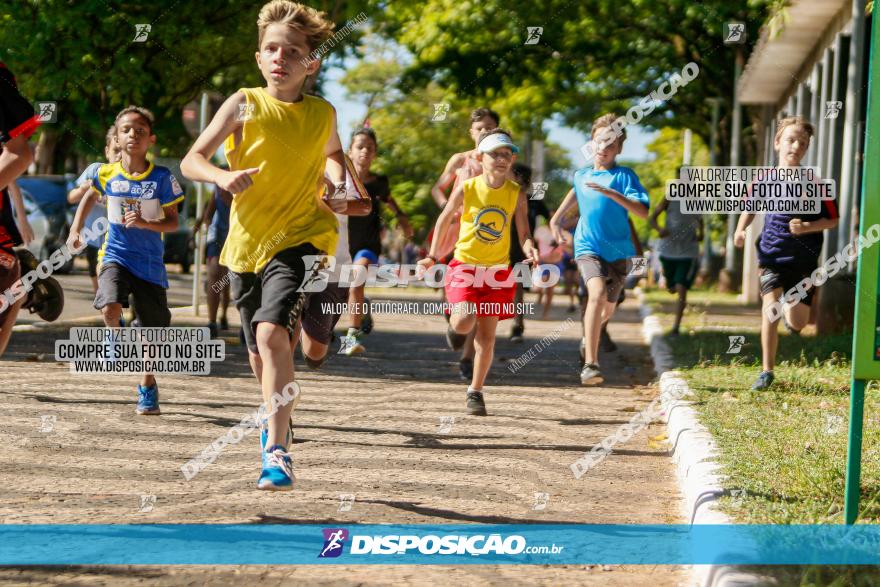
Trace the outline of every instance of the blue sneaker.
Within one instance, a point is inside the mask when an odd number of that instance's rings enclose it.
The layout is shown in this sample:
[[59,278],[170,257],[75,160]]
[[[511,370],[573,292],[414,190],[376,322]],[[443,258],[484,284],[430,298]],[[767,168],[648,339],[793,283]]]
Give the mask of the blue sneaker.
[[262,471],[258,483],[258,489],[272,491],[288,491],[293,489],[294,478],[292,460],[285,448],[280,445],[274,445],[262,453]]
[[157,415],[161,414],[158,399],[158,387],[155,383],[153,386],[147,387],[138,385],[138,401],[136,411],[137,415]]
[[[268,421],[264,419],[260,421],[260,444],[261,452],[265,452],[268,439]],[[293,438],[293,424],[291,419],[288,423],[288,428],[285,443],[289,448]]]

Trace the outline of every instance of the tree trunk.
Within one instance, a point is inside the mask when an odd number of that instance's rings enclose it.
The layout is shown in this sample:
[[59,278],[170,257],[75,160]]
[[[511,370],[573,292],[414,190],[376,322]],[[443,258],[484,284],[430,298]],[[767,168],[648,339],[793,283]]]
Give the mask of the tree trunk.
[[55,158],[55,149],[58,137],[55,131],[44,127],[42,131],[36,148],[35,157],[37,174],[51,174]]

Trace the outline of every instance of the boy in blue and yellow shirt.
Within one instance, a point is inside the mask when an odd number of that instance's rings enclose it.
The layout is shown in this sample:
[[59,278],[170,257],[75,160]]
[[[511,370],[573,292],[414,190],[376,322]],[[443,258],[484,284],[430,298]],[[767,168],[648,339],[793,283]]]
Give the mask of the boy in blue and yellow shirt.
[[[98,286],[94,306],[102,312],[106,327],[118,327],[123,307],[128,307],[129,293],[134,296],[136,315],[142,327],[169,327],[170,321],[166,290],[169,286],[164,261],[164,245],[160,233],[175,231],[178,226],[177,204],[183,200],[183,190],[169,169],[155,165],[147,160],[147,152],[157,139],[152,130],[154,119],[150,110],[130,105],[116,116],[116,139],[120,152],[120,160],[94,168],[93,189],[81,201],[72,227],[69,242],[77,242],[85,219],[98,196],[106,196],[107,215],[110,225],[99,254]],[[138,389],[139,396],[136,413],[142,415],[160,414],[156,378],[150,374],[144,374]]]

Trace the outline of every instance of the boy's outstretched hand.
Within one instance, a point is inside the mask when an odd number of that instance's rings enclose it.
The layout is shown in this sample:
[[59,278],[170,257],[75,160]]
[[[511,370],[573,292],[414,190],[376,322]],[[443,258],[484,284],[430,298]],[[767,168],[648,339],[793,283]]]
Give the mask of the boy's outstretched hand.
[[223,171],[217,175],[215,184],[222,189],[234,194],[239,194],[245,190],[253,184],[252,176],[260,172],[260,168],[248,168],[250,169],[231,171]]
[[798,236],[806,233],[811,232],[811,227],[810,223],[797,218],[790,220],[789,229],[792,235]]
[[737,248],[741,248],[744,246],[746,237],[746,232],[741,230],[736,230],[734,236],[734,244]]
[[417,262],[416,279],[420,280],[423,279],[428,269],[435,265],[435,261],[432,257],[427,257],[422,259]]
[[523,253],[526,259],[526,261],[535,266],[539,265],[540,262],[539,257],[539,251],[530,238],[522,246]]

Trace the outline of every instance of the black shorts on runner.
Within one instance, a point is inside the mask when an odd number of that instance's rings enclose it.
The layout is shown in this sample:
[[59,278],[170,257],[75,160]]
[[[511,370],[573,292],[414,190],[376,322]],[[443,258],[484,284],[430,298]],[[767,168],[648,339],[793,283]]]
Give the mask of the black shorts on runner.
[[302,326],[307,336],[317,342],[324,344],[329,344],[332,337],[332,331],[340,319],[342,314],[335,311],[348,301],[349,288],[340,286],[336,283],[328,283],[325,290],[310,294],[306,307],[303,312],[301,319]]
[[[261,322],[267,322],[280,325],[292,330],[295,325],[290,324],[290,312],[304,292],[299,291],[307,272],[304,256],[309,255],[317,256],[323,254],[317,248],[307,242],[281,251],[270,260],[259,274],[250,272],[240,273],[230,271],[231,291],[232,300],[239,312],[246,345],[251,353],[259,355],[255,335],[257,324]],[[310,266],[309,272],[315,268]]]
[[[770,265],[760,267],[760,291],[762,296],[768,293],[772,293],[775,289],[782,289],[782,296],[804,279],[810,277],[816,266],[812,265]],[[801,300],[798,295],[795,300],[807,306],[811,305],[816,289],[811,283],[806,286],[806,296]]]
[[159,285],[136,277],[125,267],[117,263],[110,262],[103,264],[98,275],[98,287],[94,303],[94,307],[99,310],[112,303],[120,303],[124,309],[129,307],[129,295],[134,296],[134,310],[141,327],[166,327],[170,326],[171,315],[168,307],[166,289]]
[[698,258],[668,258],[661,255],[660,260],[664,277],[666,282],[666,286],[669,291],[674,291],[676,285],[682,285],[686,289],[690,289],[696,277],[699,266]]
[[611,262],[593,255],[583,255],[575,259],[585,286],[591,278],[600,277],[605,278],[607,302],[618,303],[622,291],[630,268],[629,259],[621,259]]

